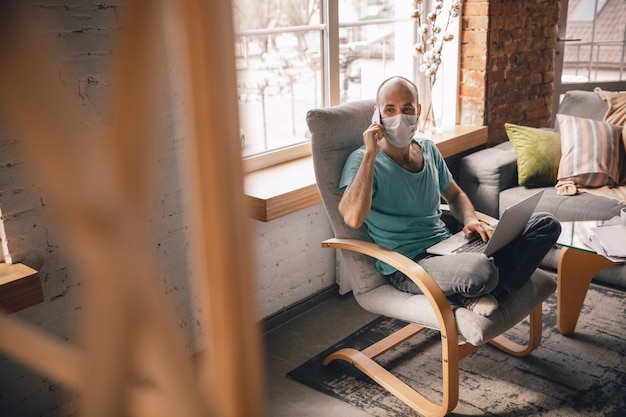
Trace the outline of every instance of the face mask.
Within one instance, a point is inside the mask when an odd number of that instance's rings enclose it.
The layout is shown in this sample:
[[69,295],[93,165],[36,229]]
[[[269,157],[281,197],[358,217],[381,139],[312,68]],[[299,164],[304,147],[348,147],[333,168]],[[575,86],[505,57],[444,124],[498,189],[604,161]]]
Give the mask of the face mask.
[[383,119],[382,122],[384,129],[384,137],[393,147],[402,148],[410,144],[417,127],[417,115],[412,115],[402,114]]

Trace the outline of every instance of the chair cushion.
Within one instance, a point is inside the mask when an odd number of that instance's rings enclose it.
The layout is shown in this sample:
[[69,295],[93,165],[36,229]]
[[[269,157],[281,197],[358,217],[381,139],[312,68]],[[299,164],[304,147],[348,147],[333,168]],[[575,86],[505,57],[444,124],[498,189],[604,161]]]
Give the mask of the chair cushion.
[[[556,282],[553,276],[542,270],[538,269],[521,289],[499,301],[500,305],[497,311],[487,317],[481,316],[464,308],[456,307],[454,311],[459,335],[468,342],[476,346],[487,343],[491,340],[514,326],[530,314],[534,308],[556,291]],[[413,295],[399,291],[389,284],[377,288],[367,293],[356,297],[358,303],[365,309],[371,312],[398,319],[419,324],[429,328],[440,329],[435,313],[425,295]]]
[[561,142],[559,134],[548,130],[516,125],[515,124],[505,123],[505,131],[516,152],[518,176],[518,184],[523,186],[532,187],[550,186],[556,184],[559,164],[561,157]]

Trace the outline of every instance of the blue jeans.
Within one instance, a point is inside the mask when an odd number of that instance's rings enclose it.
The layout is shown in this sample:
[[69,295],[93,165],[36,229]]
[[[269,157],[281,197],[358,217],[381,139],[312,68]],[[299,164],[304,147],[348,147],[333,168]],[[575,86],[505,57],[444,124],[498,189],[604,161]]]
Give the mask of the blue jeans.
[[[539,265],[541,261],[556,242],[561,232],[561,225],[550,213],[534,213],[529,220],[522,234],[512,242],[489,257],[483,254],[471,253],[463,253],[444,256],[432,256],[421,253],[413,259],[428,272],[439,285],[445,295],[461,294],[470,298],[477,297],[491,292],[497,289],[497,293],[512,293],[524,285]],[[392,285],[402,291],[417,294],[422,293],[415,283],[400,271],[387,275]]]

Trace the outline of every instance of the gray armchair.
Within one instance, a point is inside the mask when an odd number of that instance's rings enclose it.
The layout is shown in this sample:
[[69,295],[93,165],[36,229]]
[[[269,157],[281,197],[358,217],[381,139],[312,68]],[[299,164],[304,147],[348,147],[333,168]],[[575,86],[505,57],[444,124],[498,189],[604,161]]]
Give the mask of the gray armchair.
[[[354,296],[361,307],[370,312],[398,319],[409,323],[406,327],[362,351],[348,348],[331,354],[326,360],[326,364],[336,360],[348,361],[422,415],[442,416],[454,409],[458,401],[459,385],[459,361],[483,345],[490,343],[506,352],[518,356],[528,355],[539,345],[541,337],[541,304],[556,288],[555,281],[543,271],[537,270],[526,285],[514,294],[501,301],[499,309],[489,317],[483,317],[461,307],[452,307],[434,280],[418,265],[404,256],[375,245],[369,238],[365,226],[355,230],[345,225],[337,207],[342,195],[338,185],[344,161],[352,151],[362,145],[362,133],[370,123],[374,101],[364,101],[308,111],[307,122],[312,135],[312,149],[316,179],[335,237],[323,242],[324,247],[340,249],[342,272],[348,276]],[[373,360],[379,355],[426,329],[437,329],[441,335],[443,381],[443,397],[441,405],[432,402],[395,377]],[[413,295],[396,290],[376,269],[373,258],[380,259],[407,274],[423,291],[424,295]],[[506,339],[502,334],[530,315],[530,331],[528,344],[523,346]]]

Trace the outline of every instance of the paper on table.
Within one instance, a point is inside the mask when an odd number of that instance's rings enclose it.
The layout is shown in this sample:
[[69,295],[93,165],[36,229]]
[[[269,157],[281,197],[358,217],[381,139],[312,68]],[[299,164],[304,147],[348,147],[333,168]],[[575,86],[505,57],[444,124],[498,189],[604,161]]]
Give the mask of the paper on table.
[[597,254],[603,256],[608,259],[614,262],[625,262],[626,258],[621,257],[617,257],[608,255],[602,245],[599,241],[597,237],[597,236],[594,235],[590,237],[590,238],[588,246],[592,248]]
[[594,237],[600,245],[606,255],[605,256],[621,258],[626,258],[626,226],[620,224],[616,225],[607,225],[593,228]]

